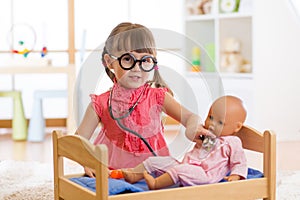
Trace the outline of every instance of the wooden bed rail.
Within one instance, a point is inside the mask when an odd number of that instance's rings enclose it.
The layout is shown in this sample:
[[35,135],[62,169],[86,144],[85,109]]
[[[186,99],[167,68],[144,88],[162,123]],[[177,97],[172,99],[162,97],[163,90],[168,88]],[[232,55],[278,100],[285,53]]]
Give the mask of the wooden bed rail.
[[[108,196],[108,171],[107,167],[108,159],[108,153],[105,145],[93,145],[87,140],[79,136],[71,135],[64,135],[58,131],[53,131],[54,181],[54,192],[56,200],[68,199],[75,200],[129,200],[176,200],[189,199],[193,200],[200,199],[207,199],[211,200],[222,199],[242,199],[246,200],[253,199],[276,200],[276,137],[274,132],[268,130],[262,133],[248,126],[243,126],[241,130],[236,134],[242,141],[244,148],[250,150],[263,154],[263,169],[264,177],[260,178],[237,181],[204,185],[158,190],[143,192]],[[63,170],[63,156],[77,162],[84,166],[88,166],[96,170],[96,191],[95,193],[69,180],[70,176],[65,176]]]

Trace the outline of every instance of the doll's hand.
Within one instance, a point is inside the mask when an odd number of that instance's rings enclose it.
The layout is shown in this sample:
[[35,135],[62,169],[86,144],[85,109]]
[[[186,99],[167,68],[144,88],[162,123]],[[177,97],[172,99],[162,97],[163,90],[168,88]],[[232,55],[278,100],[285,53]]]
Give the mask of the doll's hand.
[[232,175],[224,177],[224,179],[230,182],[231,181],[236,181],[241,179],[241,177],[239,175],[233,174]]
[[88,167],[84,167],[85,175],[91,177],[91,178],[95,178],[95,170]]

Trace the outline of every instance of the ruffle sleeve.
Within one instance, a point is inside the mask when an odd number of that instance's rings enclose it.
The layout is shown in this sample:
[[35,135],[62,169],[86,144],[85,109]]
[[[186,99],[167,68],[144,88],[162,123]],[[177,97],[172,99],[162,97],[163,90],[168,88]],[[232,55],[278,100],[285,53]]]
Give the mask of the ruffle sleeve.
[[107,97],[109,94],[109,92],[107,92],[100,95],[92,94],[90,94],[90,96],[92,105],[95,111],[100,118],[102,118],[103,114],[103,109],[104,111],[103,105],[102,107],[101,102],[107,102]]

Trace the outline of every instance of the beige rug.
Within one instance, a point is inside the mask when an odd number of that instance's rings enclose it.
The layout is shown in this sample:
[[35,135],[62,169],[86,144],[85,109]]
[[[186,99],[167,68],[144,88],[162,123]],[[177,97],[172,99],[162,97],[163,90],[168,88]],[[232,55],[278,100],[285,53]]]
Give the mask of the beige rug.
[[[18,161],[6,160],[0,162],[0,200],[54,200],[53,189],[53,169],[52,164],[48,164],[36,162],[28,162]],[[68,160],[66,160],[65,171],[67,173],[79,173],[83,172],[82,167],[75,163]]]
[[[53,168],[51,164],[40,163],[38,162],[27,162],[7,160],[5,161],[0,161],[0,200],[53,200]],[[285,171],[278,173],[277,184],[277,199],[282,200],[300,200],[300,171]],[[82,167],[66,159],[65,169],[66,173],[74,173],[83,172]]]
[[300,200],[300,170],[298,171],[279,171],[277,177],[277,199],[280,200]]

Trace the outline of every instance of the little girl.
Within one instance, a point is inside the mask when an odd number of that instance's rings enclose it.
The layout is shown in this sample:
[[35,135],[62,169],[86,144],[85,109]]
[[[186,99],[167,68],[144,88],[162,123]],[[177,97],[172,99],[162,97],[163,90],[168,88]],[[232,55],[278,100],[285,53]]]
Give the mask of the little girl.
[[[207,142],[208,137],[205,138],[202,144],[197,143],[191,151],[185,154],[183,161],[180,162],[170,156],[164,157],[150,157],[141,164],[132,169],[124,169],[123,174],[126,181],[133,183],[145,177],[149,189],[158,189],[170,186],[178,183],[183,186],[197,185],[201,184],[216,183],[220,181],[225,177],[226,180],[231,181],[245,179],[247,175],[247,166],[245,154],[240,139],[236,136],[233,135],[241,129],[246,117],[246,111],[240,99],[232,96],[225,96],[216,100],[211,107],[204,126],[209,129],[217,138],[211,138],[207,145],[206,140]],[[156,179],[147,173],[155,173],[159,175]],[[230,172],[229,176],[226,175]]]
[[[154,155],[165,156],[169,156],[169,151],[165,140],[163,136],[164,128],[161,119],[161,113],[164,112],[182,124],[186,127],[186,136],[192,140],[200,135],[206,135],[209,131],[204,129],[201,123],[200,117],[186,109],[173,98],[172,92],[164,82],[159,73],[157,64],[155,44],[151,31],[142,25],[129,23],[121,23],[114,28],[105,43],[102,55],[102,60],[106,73],[113,82],[113,87],[108,91],[99,95],[91,94],[91,102],[87,108],[86,112],[82,121],[75,133],[89,139],[100,122],[101,124],[101,130],[95,139],[94,144],[104,144],[108,146],[109,169],[115,169],[133,167],[140,163],[150,156]],[[94,171],[85,167],[85,172],[89,177],[94,177]],[[153,79],[149,81],[150,75],[153,75]]]

